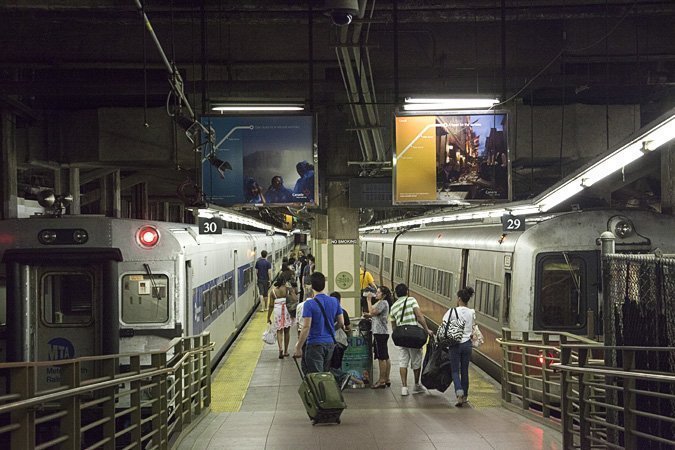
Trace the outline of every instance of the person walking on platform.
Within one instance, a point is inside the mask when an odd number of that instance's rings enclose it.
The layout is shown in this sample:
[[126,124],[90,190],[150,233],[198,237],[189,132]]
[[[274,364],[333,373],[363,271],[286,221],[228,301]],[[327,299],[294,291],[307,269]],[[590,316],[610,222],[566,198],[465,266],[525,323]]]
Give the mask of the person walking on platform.
[[337,322],[337,328],[344,328],[344,320],[341,307],[337,299],[329,296],[324,293],[326,281],[325,276],[320,272],[313,272],[310,277],[313,298],[304,302],[302,310],[302,316],[303,324],[301,332],[295,347],[294,358],[302,358],[303,373],[328,372],[335,344],[333,323]]
[[[397,298],[396,302],[391,306],[390,315],[392,329],[402,325],[414,325],[421,326],[431,337],[433,334],[427,326],[425,318],[420,309],[416,299],[408,296],[408,288],[406,284],[402,283],[396,286],[395,291]],[[422,393],[426,391],[420,383],[421,368],[423,356],[422,355],[422,349],[399,347],[399,363],[402,386],[401,395],[406,397],[409,393],[407,385],[407,367],[409,366],[413,369],[415,386],[412,393]]]
[[364,265],[365,264],[361,263],[360,268],[360,278],[361,300],[361,313],[364,314],[368,313],[368,309],[366,301],[366,292],[376,292],[377,286],[374,281],[372,274],[366,270]]
[[311,274],[313,274],[315,270],[315,258],[311,254],[307,256],[307,263],[303,270],[304,298],[310,298],[312,295],[311,278]]
[[[269,304],[269,311],[267,315],[267,322],[272,325],[276,331],[279,350],[279,359],[289,356],[288,352],[288,348],[290,340],[290,331],[294,321],[289,312],[287,302],[290,303],[293,295],[292,288],[287,287],[284,278],[279,276],[270,290],[268,298]],[[274,317],[274,321],[272,321],[272,313]],[[283,339],[283,349],[282,346],[282,337]]]
[[472,350],[471,336],[475,319],[475,310],[467,307],[468,302],[474,293],[473,287],[466,287],[457,291],[457,307],[449,309],[444,316],[442,320],[446,323],[451,320],[451,314],[454,309],[460,322],[464,320],[464,332],[460,343],[451,347],[449,352],[452,377],[455,388],[457,398],[457,402],[455,406],[460,407],[467,402],[469,387],[469,376],[468,371]]
[[261,306],[261,311],[267,311],[267,304],[266,297],[269,291],[272,268],[271,264],[267,259],[267,251],[263,250],[260,257],[256,263],[255,266],[257,277],[257,283],[259,299]]
[[[392,294],[389,288],[385,286],[381,286],[377,290],[375,294],[369,292],[365,294],[369,312],[363,316],[372,318],[372,330],[374,342],[374,358],[378,360],[379,370],[379,376],[378,381],[371,387],[374,389],[389,387],[391,384],[390,379],[391,363],[388,350],[388,341],[389,337],[388,324],[388,318]],[[372,297],[375,297],[376,303],[372,305]]]

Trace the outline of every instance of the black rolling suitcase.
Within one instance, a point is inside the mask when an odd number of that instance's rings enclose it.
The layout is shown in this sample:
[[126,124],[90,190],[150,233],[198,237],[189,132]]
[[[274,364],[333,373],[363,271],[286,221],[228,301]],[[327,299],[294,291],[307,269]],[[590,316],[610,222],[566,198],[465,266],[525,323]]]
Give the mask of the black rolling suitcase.
[[340,418],[342,411],[347,407],[341,391],[333,375],[329,372],[311,373],[304,376],[296,358],[294,360],[302,379],[302,382],[298,390],[300,396],[307,413],[313,425],[320,423],[340,423]]

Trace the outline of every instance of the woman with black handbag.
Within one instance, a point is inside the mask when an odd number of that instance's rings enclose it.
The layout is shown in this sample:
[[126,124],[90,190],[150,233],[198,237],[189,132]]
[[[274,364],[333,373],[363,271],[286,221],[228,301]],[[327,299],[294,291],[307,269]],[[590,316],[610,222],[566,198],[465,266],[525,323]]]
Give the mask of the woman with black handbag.
[[[397,298],[390,311],[390,318],[392,326],[392,338],[399,349],[399,365],[402,384],[401,395],[406,397],[409,393],[407,385],[407,369],[409,365],[413,370],[415,386],[412,393],[422,393],[427,391],[420,383],[422,359],[422,348],[426,341],[426,335],[434,335],[429,329],[416,299],[408,296],[408,288],[406,284],[401,283],[394,288]],[[417,326],[422,328],[416,330]]]
[[475,310],[467,307],[468,302],[474,293],[473,287],[466,287],[457,291],[457,306],[448,310],[444,316],[439,332],[444,328],[449,329],[459,326],[461,330],[461,335],[455,340],[455,344],[449,347],[449,354],[452,377],[455,388],[457,398],[456,407],[462,407],[467,401],[469,386],[469,374],[468,369],[472,351],[472,333],[475,322]]

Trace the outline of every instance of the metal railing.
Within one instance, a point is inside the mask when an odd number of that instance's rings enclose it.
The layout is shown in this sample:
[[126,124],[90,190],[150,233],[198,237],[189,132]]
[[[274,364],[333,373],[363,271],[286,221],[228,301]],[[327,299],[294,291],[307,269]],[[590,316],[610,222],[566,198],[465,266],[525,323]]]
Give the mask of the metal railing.
[[[0,364],[0,372],[5,375],[6,393],[0,396],[0,447],[16,449],[40,449],[53,448],[70,449],[93,448],[114,449],[168,449],[184,428],[210,404],[211,394],[210,372],[212,344],[209,333],[201,335],[173,339],[163,351],[138,354],[124,354],[90,357],[68,360]],[[45,388],[43,373],[51,373],[49,388]]]
[[[563,447],[567,449],[580,448],[584,450],[594,448],[636,449],[640,448],[659,449],[675,449],[675,373],[641,368],[648,359],[671,359],[675,357],[675,347],[630,347],[574,345],[562,345],[562,359],[560,364],[556,364],[555,369],[562,372],[562,421]],[[619,367],[609,364],[604,361],[619,361]],[[601,358],[596,358],[598,350],[602,352]]]
[[[561,377],[551,365],[560,362],[561,345],[574,342],[585,344],[591,347],[600,347],[601,344],[581,336],[563,332],[551,332],[513,331],[507,328],[502,328],[502,337],[497,339],[503,353],[501,386],[502,392],[502,406],[525,415],[532,419],[545,423],[557,429],[561,429],[561,410],[562,398]],[[572,352],[570,356],[573,360],[578,356]]]

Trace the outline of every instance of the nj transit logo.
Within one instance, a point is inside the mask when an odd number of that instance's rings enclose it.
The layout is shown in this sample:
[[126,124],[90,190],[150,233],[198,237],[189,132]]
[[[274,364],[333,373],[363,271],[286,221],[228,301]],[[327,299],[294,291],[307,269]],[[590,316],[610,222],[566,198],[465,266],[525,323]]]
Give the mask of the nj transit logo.
[[64,338],[58,337],[48,341],[48,345],[50,346],[48,356],[48,360],[52,361],[59,360],[67,359],[71,359],[75,357],[75,350],[73,344],[68,340]]

